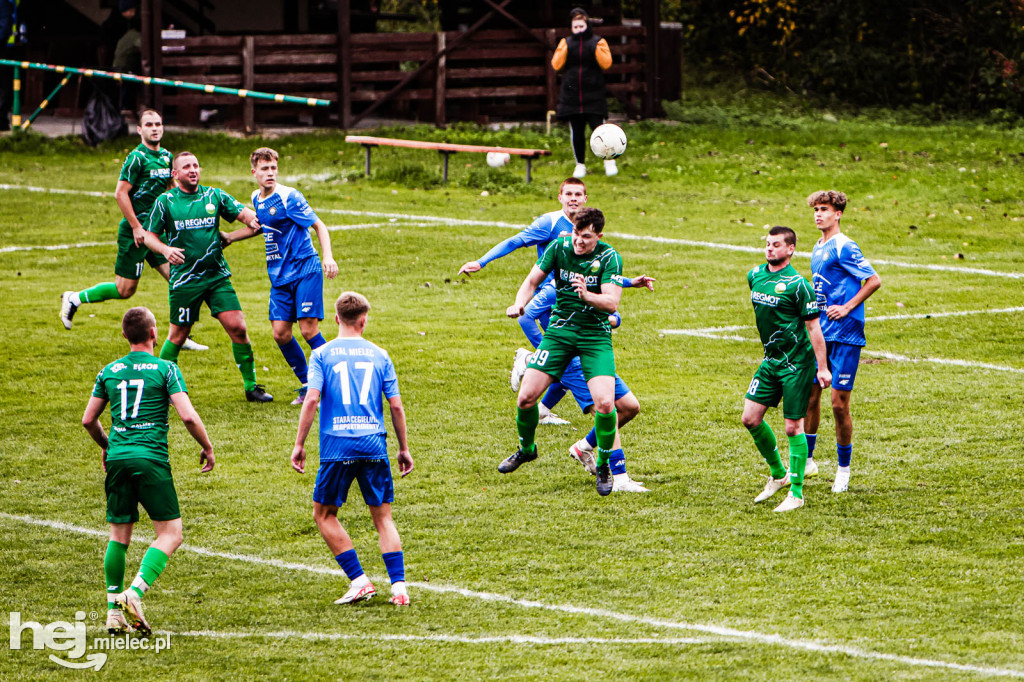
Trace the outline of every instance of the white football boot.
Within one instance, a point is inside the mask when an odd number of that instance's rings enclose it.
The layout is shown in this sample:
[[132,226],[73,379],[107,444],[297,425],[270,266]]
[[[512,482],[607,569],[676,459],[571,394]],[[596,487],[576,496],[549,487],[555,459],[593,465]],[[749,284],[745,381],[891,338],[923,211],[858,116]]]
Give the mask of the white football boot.
[[806,463],[804,474],[804,479],[819,475],[818,474],[819,472],[818,466],[814,458],[809,458]]
[[789,475],[788,471],[782,479],[774,479],[770,476],[762,492],[755,497],[754,502],[759,503],[767,500],[780,490],[785,487],[790,485]]
[[850,467],[837,467],[835,479],[832,489],[832,493],[842,493],[848,491],[849,482],[851,474]]
[[613,475],[613,492],[624,492],[643,493],[651,491],[648,488],[644,487],[642,483],[632,480],[627,472]]
[[773,510],[775,512],[785,512],[792,511],[801,507],[804,506],[804,501],[802,498],[798,498],[789,493],[780,505]]
[[524,348],[518,348],[515,353],[513,365],[510,376],[510,386],[513,391],[518,391],[527,367],[532,352]]
[[596,463],[593,449],[584,438],[570,446],[569,452],[570,456],[577,461],[592,475],[596,475]]
[[581,163],[576,164],[576,165],[572,176],[578,179],[585,177],[587,172],[585,164]]

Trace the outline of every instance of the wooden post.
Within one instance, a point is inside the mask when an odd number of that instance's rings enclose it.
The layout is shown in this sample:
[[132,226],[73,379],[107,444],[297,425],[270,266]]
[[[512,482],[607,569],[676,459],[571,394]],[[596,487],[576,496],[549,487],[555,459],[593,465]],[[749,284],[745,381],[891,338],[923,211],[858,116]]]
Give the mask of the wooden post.
[[347,130],[353,123],[351,93],[351,6],[350,0],[338,0],[337,4],[338,18],[338,77],[337,81],[338,89],[339,121],[342,128]]
[[[446,56],[442,56],[437,63],[435,75],[435,125],[438,127],[446,127],[446,100],[447,96],[446,79]],[[436,39],[435,48],[438,53],[444,54],[446,42],[446,35],[444,31],[441,31],[436,34]]]
[[[150,0],[152,11],[151,15],[152,43],[152,72],[151,77],[163,77],[162,64],[162,28],[163,24],[162,5],[162,0]],[[153,91],[152,105],[156,111],[163,113],[164,106],[163,97],[163,88],[157,86]]]
[[550,28],[545,31],[547,46],[545,61],[546,75],[546,111],[552,111],[557,108],[558,92],[557,74],[551,64],[555,49],[557,45],[556,29]]
[[659,46],[660,27],[661,21],[659,0],[643,0],[641,22],[645,30],[644,68],[646,85],[643,95],[643,115],[648,118],[656,115],[660,107],[659,95],[660,91]]
[[[243,38],[242,57],[242,89],[249,90],[254,90],[254,64],[255,60],[254,47],[254,36],[246,34]],[[246,132],[251,134],[255,131],[254,112],[254,100],[248,97],[243,99],[243,126]]]
[[[153,34],[153,21],[151,0],[142,0],[140,11],[141,43],[140,47],[142,76],[153,76],[152,65],[154,45]],[[142,97],[147,106],[152,106],[153,87],[145,84],[142,91]],[[79,89],[81,85],[81,78],[79,78]],[[160,49],[158,42],[155,49]],[[74,105],[77,105],[77,97]]]

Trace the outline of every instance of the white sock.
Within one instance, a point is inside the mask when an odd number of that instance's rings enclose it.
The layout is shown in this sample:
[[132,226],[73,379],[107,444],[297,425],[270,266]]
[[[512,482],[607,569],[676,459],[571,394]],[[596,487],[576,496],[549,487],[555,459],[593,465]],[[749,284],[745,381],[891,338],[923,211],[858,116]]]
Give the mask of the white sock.
[[69,298],[70,302],[77,307],[82,305],[82,303],[78,292],[74,292]]
[[130,586],[139,590],[144,594],[147,592],[150,587],[142,578],[141,575],[137,575]]
[[399,581],[392,584],[391,589],[392,595],[407,595],[406,581]]
[[365,573],[364,574],[352,580],[350,587],[359,589],[371,583]]
[[848,474],[850,473],[850,466],[837,466],[837,473],[842,472]]

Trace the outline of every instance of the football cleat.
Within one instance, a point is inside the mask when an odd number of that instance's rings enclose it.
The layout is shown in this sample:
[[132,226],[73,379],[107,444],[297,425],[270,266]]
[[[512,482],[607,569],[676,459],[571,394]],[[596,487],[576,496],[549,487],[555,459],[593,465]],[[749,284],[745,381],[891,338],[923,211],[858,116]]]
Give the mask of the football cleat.
[[832,493],[840,493],[847,492],[851,473],[849,467],[838,467],[836,473],[835,480],[832,489]]
[[818,466],[816,462],[813,458],[809,458],[806,463],[804,474],[804,479],[808,478],[813,477],[818,475],[819,471]]
[[587,170],[585,164],[581,163],[577,163],[575,167],[572,176],[578,179],[582,179],[586,174]]
[[299,389],[295,389],[298,394],[296,398],[289,404],[294,405],[302,405],[306,397],[308,386],[304,385]]
[[539,413],[539,419],[538,424],[543,425],[565,425],[571,423],[566,420],[561,418],[553,412],[542,403],[538,403]]
[[106,625],[108,633],[112,635],[120,635],[132,632],[133,630],[131,626],[127,621],[122,610],[116,609],[109,609],[107,614]]
[[606,176],[614,176],[618,174],[618,170],[616,162],[614,159],[608,159],[604,161],[604,164]]
[[770,476],[762,492],[755,497],[754,502],[759,503],[765,501],[771,497],[777,492],[783,488],[790,485],[790,481],[788,472],[782,479],[774,479]]
[[498,467],[499,472],[504,474],[513,472],[517,469],[524,463],[532,461],[537,458],[537,450],[535,446],[533,453],[525,454],[521,448],[500,463]]
[[607,496],[612,492],[613,486],[613,478],[611,474],[609,465],[607,463],[597,467],[596,474],[596,485],[598,494],[602,496]]
[[181,350],[198,351],[203,351],[210,350],[208,346],[201,344],[197,342],[189,335],[181,346]]
[[410,600],[408,594],[393,594],[389,600],[391,604],[398,606],[410,606]]
[[591,475],[596,475],[597,469],[593,450],[585,439],[575,443],[570,447],[569,452],[570,456],[580,463]]
[[264,385],[256,384],[252,390],[246,390],[245,393],[246,400],[249,402],[267,403],[273,401],[273,396],[266,392]]
[[354,603],[372,598],[375,594],[375,589],[372,583],[368,582],[359,588],[354,587],[350,587],[348,591],[340,598],[333,603],[340,605]]
[[515,353],[513,365],[510,376],[510,384],[513,391],[518,391],[520,387],[522,379],[525,373],[532,352],[524,348],[519,348]]
[[612,492],[624,492],[643,493],[651,491],[648,488],[644,487],[642,483],[632,480],[627,473],[613,475],[613,481]]
[[69,331],[72,327],[72,320],[79,307],[72,302],[71,297],[77,292],[71,291],[65,291],[62,295],[61,300],[60,319],[65,329]]
[[773,511],[776,512],[785,512],[792,511],[801,507],[804,506],[804,501],[802,498],[798,498],[789,493],[781,504],[776,507]]
[[134,630],[144,637],[148,637],[151,633],[151,629],[143,614],[142,599],[137,595],[135,591],[129,588],[115,597],[115,603],[122,611],[125,618]]

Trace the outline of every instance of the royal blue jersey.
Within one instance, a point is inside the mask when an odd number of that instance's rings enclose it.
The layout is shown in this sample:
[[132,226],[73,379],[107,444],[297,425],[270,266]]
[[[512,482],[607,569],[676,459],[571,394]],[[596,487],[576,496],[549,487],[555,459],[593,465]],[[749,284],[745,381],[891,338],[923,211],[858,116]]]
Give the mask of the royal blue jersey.
[[273,193],[268,198],[260,198],[260,190],[253,191],[252,202],[264,233],[268,273],[272,286],[279,286],[311,273],[322,271],[318,254],[313,244],[309,230],[318,219],[301,192],[293,188],[277,184]]
[[876,274],[875,269],[864,258],[858,245],[841,232],[826,241],[818,240],[813,249],[811,259],[812,279],[820,314],[820,326],[826,342],[837,342],[864,347],[866,341],[864,333],[865,311],[863,303],[858,306],[846,317],[838,320],[829,320],[825,312],[829,306],[845,304],[854,298],[861,288],[863,281]]
[[308,388],[321,391],[320,423],[321,462],[326,454],[333,462],[361,458],[350,453],[345,446],[337,441],[328,444],[327,439],[349,439],[386,433],[384,422],[383,401],[399,395],[397,375],[388,353],[383,349],[360,337],[336,338],[313,351],[310,358],[308,374]]
[[571,233],[573,228],[573,223],[561,209],[541,215],[530,226],[495,246],[478,261],[482,268],[492,261],[511,253],[516,249],[533,245],[537,246],[538,258],[542,257],[548,245],[560,236]]

